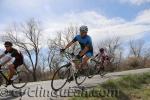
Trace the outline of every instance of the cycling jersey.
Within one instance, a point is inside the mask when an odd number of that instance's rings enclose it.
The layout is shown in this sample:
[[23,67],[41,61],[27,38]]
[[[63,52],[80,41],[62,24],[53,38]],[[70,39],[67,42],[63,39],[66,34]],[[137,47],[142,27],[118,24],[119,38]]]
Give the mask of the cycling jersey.
[[86,53],[85,55],[89,57],[93,56],[93,47],[91,37],[88,35],[87,35],[83,37],[79,36],[81,35],[76,35],[74,39],[73,38],[73,42],[74,42],[78,41],[80,45],[82,51],[86,46],[90,48],[89,49]]
[[15,61],[12,63],[15,65],[15,69],[16,68],[21,65],[23,64],[23,58],[22,54],[17,51],[16,49],[15,50],[13,47],[11,51],[6,51],[4,52],[5,54],[10,53],[11,55],[11,57],[15,57]]
[[107,60],[111,60],[110,59],[107,53],[105,51],[104,53],[100,53],[97,55],[98,61],[102,61],[102,63]]

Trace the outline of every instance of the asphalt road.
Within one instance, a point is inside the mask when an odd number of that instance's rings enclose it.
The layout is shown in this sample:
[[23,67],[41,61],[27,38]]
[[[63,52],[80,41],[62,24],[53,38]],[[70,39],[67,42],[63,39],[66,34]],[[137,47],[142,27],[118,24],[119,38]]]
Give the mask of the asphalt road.
[[[67,91],[71,91],[69,90],[75,91],[80,90],[84,88],[85,89],[91,88],[106,81],[106,80],[118,78],[122,76],[124,76],[130,74],[136,74],[146,72],[150,72],[150,68],[144,68],[146,69],[141,69],[125,71],[119,72],[110,73],[106,74],[102,79],[99,75],[97,75],[90,79],[86,79],[86,80],[79,88],[75,83],[75,81],[70,82],[72,83],[67,83],[64,88],[60,91],[56,92],[52,91],[51,86],[51,81],[46,81],[36,82],[28,83],[24,88],[19,90],[15,89],[11,86],[8,86],[7,88],[3,86],[0,87],[0,100],[65,100],[68,98],[65,96],[72,96],[71,92],[69,95]],[[61,80],[57,80],[56,86],[61,83]]]

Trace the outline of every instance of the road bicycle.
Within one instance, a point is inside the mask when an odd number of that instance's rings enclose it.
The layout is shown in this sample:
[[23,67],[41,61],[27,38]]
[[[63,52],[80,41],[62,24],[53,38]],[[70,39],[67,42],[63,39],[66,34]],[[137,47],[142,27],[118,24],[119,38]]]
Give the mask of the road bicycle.
[[55,91],[57,91],[63,88],[67,82],[70,82],[70,78],[73,78],[78,86],[82,84],[86,79],[88,77],[89,73],[88,70],[89,72],[88,68],[81,70],[80,71],[76,69],[76,65],[78,65],[81,61],[81,60],[74,58],[77,57],[73,54],[75,53],[64,52],[64,54],[65,54],[68,59],[69,57],[69,62],[66,64],[65,64],[57,69],[54,74],[52,78],[51,85],[52,89]]
[[91,78],[96,75],[100,75],[101,77],[105,77],[103,76],[107,74],[107,70],[106,72],[104,64],[100,61],[100,62],[95,59],[96,58],[92,58],[91,57],[90,62],[92,65],[90,67],[89,72],[88,70],[89,74],[88,78]]
[[[24,85],[25,87],[27,83],[29,78],[28,75],[29,74],[25,71],[21,71],[23,70],[16,69],[15,74],[14,73],[15,77],[12,81],[11,79],[11,84],[14,88],[19,89],[24,87]],[[6,87],[9,86],[7,84],[9,80],[8,79],[7,75],[8,75],[8,73],[6,75],[6,72],[8,72],[8,67],[7,69],[6,65],[5,67],[2,66],[0,70],[0,86],[3,85]]]

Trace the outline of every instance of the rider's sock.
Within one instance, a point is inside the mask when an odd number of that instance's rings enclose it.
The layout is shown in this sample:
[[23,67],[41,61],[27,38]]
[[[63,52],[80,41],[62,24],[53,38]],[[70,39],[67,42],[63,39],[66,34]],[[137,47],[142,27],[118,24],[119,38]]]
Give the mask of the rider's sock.
[[9,80],[13,80],[12,81],[16,79],[18,76],[17,75],[13,75],[13,77]]

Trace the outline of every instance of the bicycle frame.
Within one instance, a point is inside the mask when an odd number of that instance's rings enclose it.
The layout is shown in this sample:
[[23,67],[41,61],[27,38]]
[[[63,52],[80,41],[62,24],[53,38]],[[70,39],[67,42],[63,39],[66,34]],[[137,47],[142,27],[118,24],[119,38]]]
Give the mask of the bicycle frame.
[[4,79],[8,82],[9,81],[3,73],[1,70],[0,73]]
[[77,69],[76,68],[76,64],[73,62],[74,58],[75,55],[73,54],[71,54],[67,52],[64,52],[70,54],[72,56],[74,56],[70,58],[69,61],[70,67],[69,68],[71,75],[69,76],[73,76],[74,80],[75,79],[75,75],[74,74],[79,70]]

